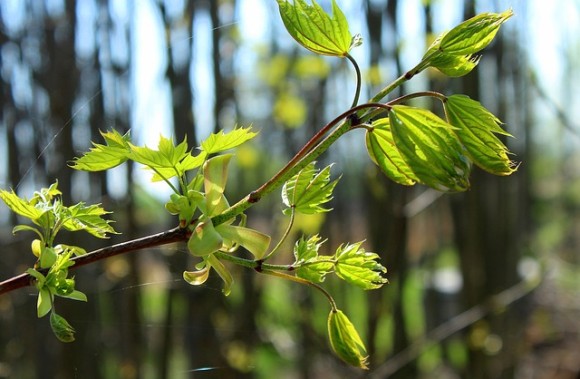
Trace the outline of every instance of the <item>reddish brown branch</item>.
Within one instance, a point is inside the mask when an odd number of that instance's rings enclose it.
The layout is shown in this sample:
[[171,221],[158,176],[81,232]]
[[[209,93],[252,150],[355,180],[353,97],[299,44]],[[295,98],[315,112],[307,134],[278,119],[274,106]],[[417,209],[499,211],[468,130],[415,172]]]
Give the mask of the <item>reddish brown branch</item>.
[[[72,259],[76,264],[70,268],[73,269],[107,258],[117,255],[152,247],[159,246],[175,242],[186,241],[188,232],[187,228],[180,228],[178,227],[167,231],[102,248]],[[10,292],[14,290],[28,286],[33,284],[33,277],[25,273],[0,282],[0,295]],[[46,275],[47,270],[38,270]]]

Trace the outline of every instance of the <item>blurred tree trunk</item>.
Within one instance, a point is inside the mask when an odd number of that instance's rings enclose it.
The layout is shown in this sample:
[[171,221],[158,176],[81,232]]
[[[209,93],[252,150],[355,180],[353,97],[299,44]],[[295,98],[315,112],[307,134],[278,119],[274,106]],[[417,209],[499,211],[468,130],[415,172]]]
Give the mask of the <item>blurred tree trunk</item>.
[[[366,177],[365,183],[366,201],[365,209],[368,222],[368,237],[372,246],[372,250],[381,254],[382,260],[389,270],[389,279],[392,287],[396,294],[392,300],[393,338],[393,349],[391,353],[395,354],[406,348],[409,344],[407,321],[404,311],[404,303],[403,292],[406,282],[408,271],[407,242],[408,219],[403,209],[407,201],[409,189],[396,184],[385,177],[378,169],[374,168],[375,175]],[[397,13],[399,2],[395,0],[389,0],[383,12],[377,12],[376,6],[368,1],[366,5],[368,27],[371,39],[371,67],[379,64],[382,52],[386,53],[396,69],[395,77],[403,73],[397,50],[398,43],[397,32],[398,22]],[[381,291],[369,291],[368,296],[369,315],[367,321],[369,333],[369,353],[375,357],[375,365],[380,358],[374,354],[380,338],[385,337],[376,335],[379,319],[385,316],[387,311],[385,304],[385,293]],[[391,378],[408,378],[417,376],[417,367],[411,363],[394,374]],[[386,34],[390,41],[383,41],[382,37],[383,27],[383,19],[390,32]],[[382,46],[392,46],[393,48],[385,51]]]
[[[453,197],[452,209],[454,218],[455,237],[458,248],[463,279],[463,304],[466,309],[485,302],[491,296],[514,285],[520,280],[517,274],[517,264],[521,255],[525,231],[520,226],[527,212],[520,199],[526,197],[525,174],[520,178],[518,173],[508,178],[495,177],[486,173],[479,169],[474,169],[470,190]],[[476,379],[499,378],[512,378],[523,324],[515,306],[502,313],[490,316],[469,328],[467,339],[469,354],[468,366],[463,377]],[[478,70],[478,74],[471,74],[462,79],[462,93],[476,99],[499,99],[494,112],[500,119],[505,120],[508,115],[508,108],[512,108],[515,113],[519,111],[505,95],[506,88],[500,86],[492,88],[493,93],[485,94],[480,80],[485,79],[488,90],[490,83],[513,83],[513,73],[501,68],[506,66],[504,44],[498,40],[492,50],[488,50]],[[473,2],[466,4],[464,17],[467,19],[475,14]],[[491,71],[498,77],[493,79],[485,74]],[[483,105],[493,110],[493,103]],[[500,346],[492,345],[499,338]],[[516,63],[512,61],[508,66]]]

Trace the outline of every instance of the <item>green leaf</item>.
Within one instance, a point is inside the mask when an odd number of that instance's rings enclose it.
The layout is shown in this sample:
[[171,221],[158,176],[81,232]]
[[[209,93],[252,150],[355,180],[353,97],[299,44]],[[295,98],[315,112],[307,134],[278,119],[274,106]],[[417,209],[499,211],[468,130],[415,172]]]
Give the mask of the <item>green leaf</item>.
[[380,258],[376,253],[367,252],[361,247],[362,241],[354,244],[341,245],[337,250],[336,255],[336,264],[335,269],[336,273],[340,278],[365,290],[376,289],[381,287],[389,281],[381,275],[386,273],[386,268],[376,261]]
[[222,224],[216,227],[216,230],[224,239],[232,241],[242,246],[252,253],[255,259],[259,259],[263,258],[268,249],[271,241],[271,237],[256,230],[240,226]]
[[9,192],[5,190],[0,190],[0,197],[4,202],[13,212],[29,219],[33,221],[37,220],[42,214],[43,210],[38,208],[31,204],[28,200],[20,198],[13,190]]
[[402,157],[414,173],[420,182],[441,191],[464,191],[469,188],[469,175],[471,167],[469,161],[463,154],[464,149],[454,133],[452,126],[428,110],[400,105],[394,105],[389,113],[390,122],[395,143]]
[[130,144],[131,151],[128,157],[136,162],[144,165],[154,172],[153,181],[168,180],[174,177],[180,177],[184,175],[186,171],[194,169],[202,165],[206,157],[203,153],[194,158],[188,150],[188,145],[185,138],[180,144],[175,145],[171,139],[160,136],[158,144],[157,151],[148,147],[141,147]]
[[65,295],[59,295],[60,297],[67,298],[73,300],[82,301],[87,302],[88,300],[86,295],[82,292],[77,290],[73,290],[73,291]]
[[188,249],[193,256],[201,256],[203,257],[213,253],[223,247],[223,239],[219,233],[215,229],[210,219],[198,223],[187,243]]
[[495,37],[501,25],[514,15],[511,9],[500,13],[483,13],[463,22],[445,34],[440,43],[439,50],[448,53],[456,55],[467,55],[476,53],[488,46]]
[[245,128],[236,128],[226,134],[223,130],[217,133],[212,134],[201,143],[200,149],[208,155],[216,153],[234,148],[255,137],[257,133],[251,131],[251,127]]
[[345,57],[352,47],[360,45],[360,38],[354,40],[349,30],[348,23],[343,13],[334,0],[332,2],[332,17],[328,15],[316,1],[312,0],[312,5],[308,5],[304,0],[294,0],[292,3],[286,0],[277,0],[281,17],[286,28],[290,35],[301,45],[307,49],[317,54],[341,57]]
[[456,55],[445,53],[439,53],[431,60],[431,66],[437,69],[447,76],[454,77],[458,77],[466,75],[476,67],[480,60],[480,56],[466,55]]
[[48,289],[49,288],[42,287],[39,291],[37,302],[37,314],[38,318],[44,317],[52,308],[52,295]]
[[109,132],[100,132],[105,140],[106,145],[93,143],[93,147],[81,157],[74,159],[70,166],[74,169],[94,172],[97,171],[107,170],[117,166],[125,162],[128,158],[130,151],[130,134],[128,131],[125,135],[121,135],[116,129]]
[[464,95],[452,95],[444,102],[444,106],[449,123],[457,128],[455,132],[466,149],[469,156],[477,166],[495,175],[509,175],[515,171],[517,167],[508,157],[509,152],[507,148],[495,134],[512,136],[500,127],[501,121],[478,102]]
[[98,238],[108,238],[107,234],[118,234],[110,224],[113,221],[103,219],[102,216],[111,213],[104,210],[99,204],[86,206],[84,202],[81,202],[77,204],[69,207],[63,221],[63,227],[70,231],[85,231]]
[[318,255],[319,247],[326,241],[320,241],[321,237],[319,235],[315,235],[306,240],[302,238],[297,241],[294,247],[295,262],[293,265],[296,269],[296,276],[300,277],[313,282],[318,283],[323,282],[327,274],[333,272],[334,266],[334,262],[331,261],[332,257]]
[[297,212],[308,214],[312,214],[330,211],[331,209],[324,208],[322,205],[332,200],[332,193],[339,179],[330,182],[330,166],[325,167],[322,171],[318,171],[315,167],[315,162],[312,162],[285,183],[282,189],[282,197],[283,203],[289,208],[284,210],[284,214],[288,214],[293,207]]
[[331,310],[329,315],[327,324],[330,343],[333,350],[340,359],[352,366],[367,370],[368,368],[368,356],[366,356],[366,348],[353,324],[341,310]]
[[229,207],[224,195],[225,187],[227,183],[229,163],[233,155],[231,154],[223,154],[212,158],[206,161],[203,168],[204,178],[204,188],[206,196],[206,210],[205,214],[210,217],[218,214]]
[[372,122],[372,129],[368,130],[366,134],[366,143],[368,153],[371,159],[382,171],[386,176],[395,182],[404,185],[413,185],[419,180],[401,155],[395,144],[388,118],[383,118]]
[[75,331],[73,327],[69,324],[67,320],[53,311],[51,312],[50,321],[51,328],[56,337],[62,342],[73,342],[75,339],[74,335]]

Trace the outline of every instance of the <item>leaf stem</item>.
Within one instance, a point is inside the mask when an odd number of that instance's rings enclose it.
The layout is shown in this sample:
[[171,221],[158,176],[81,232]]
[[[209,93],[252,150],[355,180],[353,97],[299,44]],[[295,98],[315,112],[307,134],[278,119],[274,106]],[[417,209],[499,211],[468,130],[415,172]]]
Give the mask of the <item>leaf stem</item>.
[[347,53],[345,56],[352,64],[354,67],[356,74],[356,86],[355,95],[352,103],[351,108],[355,107],[358,103],[360,95],[362,84],[362,79],[361,72],[359,66],[356,61],[351,55]]
[[417,92],[405,95],[392,100],[385,104],[390,105],[394,105],[399,104],[412,99],[414,98],[425,97],[433,97],[438,99],[442,101],[445,101],[447,97],[444,95],[438,92],[432,91],[419,91],[421,92]]
[[279,250],[283,243],[287,238],[293,226],[295,218],[295,209],[293,206],[291,209],[291,213],[289,222],[287,228],[286,228],[284,233],[274,248],[265,256],[260,260],[265,261],[266,261],[274,254]]
[[392,91],[411,79],[416,75],[422,71],[429,66],[429,57],[425,57],[421,62],[391,83],[380,91],[372,98],[368,101],[371,103],[379,102],[386,96],[392,92]]
[[263,270],[262,269],[261,273],[268,275],[274,276],[296,282],[297,283],[310,286],[316,289],[322,293],[326,297],[330,304],[332,312],[336,312],[338,309],[336,303],[332,295],[321,286],[317,284],[302,278],[292,275],[277,271]]

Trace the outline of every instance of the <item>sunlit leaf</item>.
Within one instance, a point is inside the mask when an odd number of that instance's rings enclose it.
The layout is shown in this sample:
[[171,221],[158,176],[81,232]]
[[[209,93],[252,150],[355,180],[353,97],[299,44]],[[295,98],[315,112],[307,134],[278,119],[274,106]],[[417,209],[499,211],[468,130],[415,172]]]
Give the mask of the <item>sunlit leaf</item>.
[[446,114],[450,123],[457,128],[455,132],[466,149],[473,162],[481,168],[495,175],[509,175],[516,170],[516,166],[508,157],[508,149],[496,135],[497,134],[508,136],[511,135],[501,128],[501,121],[478,102],[464,95],[453,95],[448,97],[444,103]]
[[216,227],[216,231],[225,239],[232,241],[242,246],[252,253],[255,259],[259,259],[263,258],[269,247],[271,239],[271,237],[256,230],[240,226],[224,224],[222,224]]
[[293,265],[296,269],[296,275],[300,277],[316,283],[320,283],[323,282],[327,274],[333,272],[334,264],[329,256],[319,256],[318,253],[320,246],[326,241],[321,241],[321,237],[318,235],[314,235],[307,240],[302,238],[297,241],[294,247],[295,262]]
[[431,62],[431,66],[437,69],[447,76],[454,77],[458,77],[466,75],[474,69],[479,62],[480,56],[466,55],[455,55],[444,53],[442,53],[435,56]]
[[87,302],[87,296],[82,292],[77,290],[73,290],[73,291],[65,295],[59,295],[60,297],[67,298],[73,300],[82,301]]
[[333,199],[332,193],[339,179],[330,182],[330,165],[320,171],[315,168],[315,162],[311,162],[297,174],[285,183],[282,189],[282,197],[283,203],[289,208],[283,211],[287,214],[293,208],[298,212],[306,214],[311,214],[325,212],[331,210],[322,206]]
[[76,339],[74,336],[75,332],[74,328],[70,325],[66,319],[54,312],[51,312],[50,321],[51,328],[56,337],[62,342],[72,342]]
[[81,157],[75,158],[70,165],[73,169],[88,171],[100,171],[109,169],[118,166],[126,161],[130,152],[130,134],[128,131],[125,135],[121,135],[116,129],[109,132],[100,132],[105,140],[106,145],[93,143],[93,147]]
[[343,57],[347,55],[351,48],[360,44],[358,38],[353,44],[353,38],[349,30],[348,23],[343,13],[334,0],[332,0],[332,17],[325,12],[320,5],[313,0],[312,5],[308,5],[305,0],[295,0],[292,2],[285,0],[277,0],[281,17],[286,28],[290,35],[301,45],[307,49],[315,53],[325,55]]
[[420,182],[441,191],[464,191],[469,188],[469,175],[471,167],[468,159],[463,154],[464,149],[454,133],[452,126],[428,110],[400,105],[394,105],[389,113],[390,122],[395,143],[402,157],[414,173]]
[[362,241],[354,244],[341,245],[335,254],[336,258],[335,272],[339,277],[348,282],[366,290],[379,288],[389,281],[382,275],[386,273],[386,268],[378,262],[380,257],[376,253],[367,252],[361,247]]
[[483,13],[463,22],[445,34],[441,41],[439,48],[442,52],[458,55],[466,55],[476,53],[488,46],[495,37],[501,25],[514,15],[511,9],[500,13]]
[[331,310],[329,315],[327,324],[330,343],[333,350],[339,358],[350,365],[363,369],[368,369],[368,357],[366,354],[366,348],[353,324],[341,310]]
[[212,134],[201,143],[201,150],[207,154],[213,154],[234,148],[255,137],[257,133],[251,131],[251,127],[245,128],[236,128],[229,132],[220,131]]
[[227,182],[229,163],[233,155],[231,154],[222,154],[214,157],[206,161],[203,168],[204,178],[204,188],[206,196],[206,216],[213,216],[228,208],[228,204],[225,198],[224,193]]
[[394,142],[388,118],[383,118],[372,122],[372,129],[368,130],[366,134],[366,140],[367,150],[371,159],[382,171],[386,176],[397,183],[404,185],[413,185],[419,180],[401,155]]
[[33,221],[37,220],[44,211],[30,204],[28,200],[20,198],[13,190],[9,192],[5,190],[0,190],[0,197],[4,202],[13,212],[29,219]]
[[63,221],[63,227],[70,231],[78,231],[83,230],[98,238],[108,238],[107,234],[118,234],[110,224],[113,221],[102,218],[102,216],[111,213],[106,211],[99,205],[91,205],[87,206],[84,202],[81,202],[68,208]]

